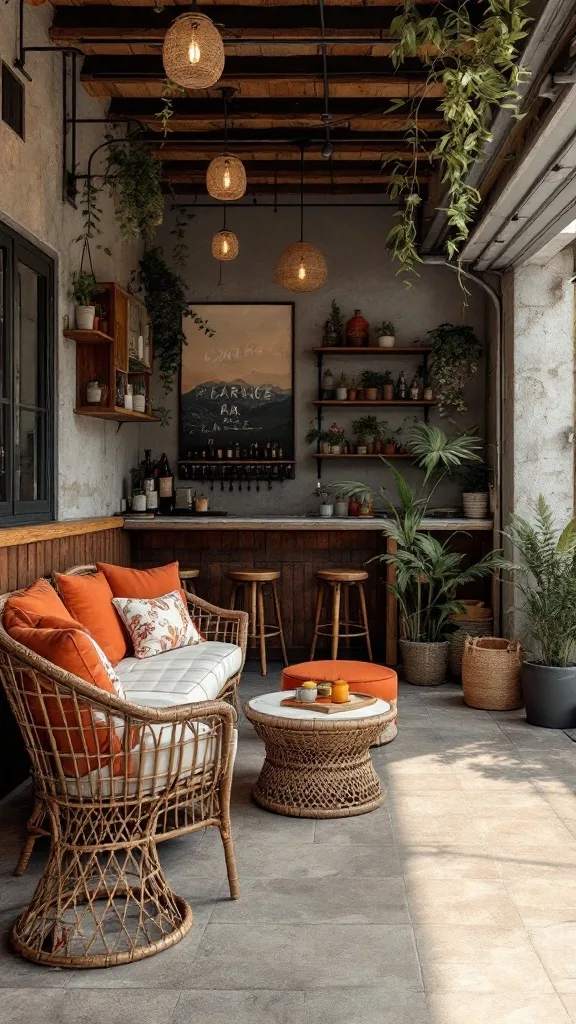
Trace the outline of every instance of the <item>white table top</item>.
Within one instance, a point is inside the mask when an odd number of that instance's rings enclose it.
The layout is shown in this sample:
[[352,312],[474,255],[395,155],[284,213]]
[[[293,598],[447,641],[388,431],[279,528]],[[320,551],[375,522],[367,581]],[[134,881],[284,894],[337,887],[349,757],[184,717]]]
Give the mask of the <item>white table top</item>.
[[337,712],[330,714],[313,710],[285,707],[281,706],[281,700],[295,696],[295,690],[286,690],[284,691],[268,693],[252,699],[248,703],[249,707],[258,713],[282,718],[306,720],[314,719],[326,721],[350,720],[366,718],[384,714],[390,711],[390,703],[378,698],[374,704],[353,711]]

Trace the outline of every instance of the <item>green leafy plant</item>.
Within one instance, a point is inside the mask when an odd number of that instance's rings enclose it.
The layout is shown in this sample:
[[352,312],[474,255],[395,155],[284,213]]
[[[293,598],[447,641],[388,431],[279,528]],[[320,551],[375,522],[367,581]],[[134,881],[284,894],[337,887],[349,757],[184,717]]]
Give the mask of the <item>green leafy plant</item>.
[[305,436],[305,443],[310,444],[316,442],[334,445],[342,445],[345,440],[345,431],[334,422],[328,430],[322,430],[311,425]]
[[443,323],[428,333],[432,351],[429,366],[429,379],[434,390],[440,415],[446,415],[450,406],[461,415],[467,408],[463,398],[463,390],[466,383],[478,369],[478,362],[482,354],[482,348],[472,328],[468,326],[458,326],[447,323]]
[[163,132],[165,137],[172,130],[170,126],[170,121],[174,113],[174,99],[187,96],[186,89],[167,78],[164,83],[162,94],[163,106],[155,115],[162,124]]
[[510,525],[502,532],[521,556],[522,562],[518,564],[503,558],[498,559],[498,568],[513,573],[512,583],[523,597],[523,610],[527,635],[535,645],[533,656],[538,663],[548,666],[562,667],[575,664],[576,658],[576,518],[572,519],[561,532],[555,528],[553,514],[544,496],[540,495],[536,513],[533,523],[515,514],[511,518]]
[[[457,599],[458,588],[494,572],[497,557],[491,553],[475,565],[463,569],[464,554],[449,551],[452,535],[442,543],[422,529],[422,523],[429,512],[432,497],[441,480],[464,462],[479,459],[476,451],[482,447],[479,437],[462,434],[450,438],[437,427],[419,423],[410,430],[409,450],[426,473],[421,492],[416,494],[399,471],[383,457],[382,460],[391,472],[399,501],[397,508],[389,498],[383,485],[378,492],[358,482],[337,482],[332,486],[347,497],[357,494],[370,501],[382,500],[388,517],[383,524],[384,534],[396,542],[397,552],[376,556],[396,569],[396,582],[387,585],[398,601],[405,638],[415,641],[429,643],[444,639],[449,627],[449,616],[464,609]],[[434,474],[437,478],[432,488],[427,485]]]
[[393,384],[393,379],[391,371],[387,370],[382,374],[381,384],[379,385],[382,387],[387,386]]
[[372,440],[380,437],[383,428],[387,425],[380,423],[376,417],[372,415],[366,415],[356,420],[352,421],[352,430],[355,436],[361,441],[371,438]]
[[394,326],[392,322],[383,321],[375,328],[377,337],[386,336],[395,336],[395,331]]
[[383,374],[377,371],[367,369],[363,371],[360,376],[360,386],[363,388],[381,388],[383,385]]
[[461,0],[454,10],[438,4],[433,15],[418,7],[417,0],[402,0],[400,13],[391,21],[390,35],[398,40],[392,52],[394,67],[400,68],[404,60],[417,57],[428,67],[427,83],[411,103],[407,116],[404,140],[411,152],[411,159],[394,166],[389,185],[390,195],[402,203],[396,223],[388,235],[388,245],[403,271],[413,271],[420,258],[417,247],[417,212],[422,200],[419,189],[418,166],[424,155],[419,120],[422,101],[429,93],[427,87],[442,86],[443,96],[439,108],[445,127],[428,158],[439,161],[441,178],[446,187],[447,199],[445,210],[450,231],[445,244],[448,258],[457,259],[462,243],[466,240],[481,197],[478,191],[467,183],[467,176],[474,163],[482,158],[486,145],[492,138],[490,127],[495,107],[510,109],[517,115],[520,98],[517,85],[530,73],[518,63],[518,43],[526,36],[528,19],[523,12],[529,0],[482,0],[482,18],[471,20],[471,5]]
[[342,344],[344,335],[344,322],[341,311],[335,300],[333,298],[331,305],[330,319],[339,344]]
[[82,270],[72,275],[72,295],[75,301],[78,306],[90,306],[94,298],[101,290],[97,283],[94,273]]
[[125,139],[119,140],[112,136],[108,137],[109,146],[103,180],[103,184],[108,186],[115,202],[116,217],[122,236],[139,235],[149,242],[154,238],[156,228],[163,218],[164,201],[161,185],[161,161],[153,156],[149,145],[133,133]]
[[154,353],[159,362],[159,374],[165,393],[172,391],[174,376],[180,365],[182,346],[187,343],[182,327],[182,318],[192,315],[187,299],[184,282],[167,264],[161,248],[155,246],[144,253],[139,263],[138,283],[143,293],[146,307],[151,322]]
[[486,462],[479,462],[463,468],[462,473],[462,485],[464,493],[479,493],[488,492],[491,474],[490,469]]

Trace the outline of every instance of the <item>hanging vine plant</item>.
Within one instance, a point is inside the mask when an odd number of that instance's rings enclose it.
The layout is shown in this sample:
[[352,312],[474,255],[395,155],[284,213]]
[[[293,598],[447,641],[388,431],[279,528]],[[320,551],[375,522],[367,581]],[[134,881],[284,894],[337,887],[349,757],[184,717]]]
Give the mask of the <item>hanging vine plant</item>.
[[116,217],[122,236],[138,235],[150,242],[154,237],[156,228],[162,221],[164,206],[164,199],[161,186],[161,161],[153,155],[148,144],[133,134],[120,141],[113,136],[108,137],[109,143],[103,179],[103,187],[108,187],[115,201]]
[[420,260],[417,247],[416,216],[421,200],[417,172],[424,134],[418,126],[422,99],[431,92],[426,86],[440,84],[443,88],[443,98],[438,108],[446,128],[430,154],[430,160],[439,162],[442,182],[446,186],[447,204],[444,208],[451,231],[446,242],[448,259],[457,259],[463,243],[467,238],[481,198],[480,193],[465,181],[475,161],[481,159],[487,143],[492,139],[490,125],[495,107],[513,110],[517,117],[519,100],[518,86],[530,73],[518,63],[518,43],[526,34],[528,19],[522,12],[529,0],[482,0],[484,15],[478,27],[472,24],[466,2],[462,0],[454,11],[443,9],[442,18],[420,15],[416,0],[402,0],[400,13],[391,22],[390,35],[398,40],[391,55],[396,70],[406,58],[419,57],[428,71],[426,85],[412,103],[407,118],[405,138],[411,153],[410,162],[396,165],[391,176],[390,191],[403,204],[386,243],[403,271],[413,271]]
[[438,405],[438,411],[441,416],[447,415],[450,407],[459,414],[465,413],[467,409],[463,394],[465,384],[477,371],[482,352],[481,344],[470,326],[459,326],[448,323],[443,323],[428,333],[431,349],[429,377]]

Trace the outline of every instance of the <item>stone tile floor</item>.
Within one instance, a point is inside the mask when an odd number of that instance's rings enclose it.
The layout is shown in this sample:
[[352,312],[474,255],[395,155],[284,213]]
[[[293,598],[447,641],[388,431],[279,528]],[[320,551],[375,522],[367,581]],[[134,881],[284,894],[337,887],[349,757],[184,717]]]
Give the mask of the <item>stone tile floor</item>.
[[[491,714],[464,707],[458,687],[420,688],[401,686],[399,734],[394,743],[374,751],[374,761],[388,794],[380,810],[357,818],[317,822],[271,815],[252,804],[249,793],[263,757],[263,748],[245,719],[241,724],[232,811],[242,895],[240,902],[229,902],[219,835],[214,831],[163,843],[160,856],[174,890],[191,901],[195,916],[194,930],[175,948],[139,964],[102,971],[69,972],[30,965],[10,952],[7,938],[11,921],[30,898],[46,852],[40,843],[25,877],[12,876],[30,797],[22,792],[1,805],[0,896],[0,1023],[23,1024],[261,1024],[569,1024],[576,1021],[576,745],[563,733],[528,727],[521,712]],[[265,680],[249,670],[242,685],[244,699],[277,686],[277,666]]]

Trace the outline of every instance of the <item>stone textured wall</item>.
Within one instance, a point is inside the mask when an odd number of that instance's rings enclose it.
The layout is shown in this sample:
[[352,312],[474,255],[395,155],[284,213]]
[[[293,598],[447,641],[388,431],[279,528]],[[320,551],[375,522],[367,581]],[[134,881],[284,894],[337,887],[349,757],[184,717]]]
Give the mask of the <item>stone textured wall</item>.
[[[296,478],[270,491],[215,492],[213,498],[218,506],[243,513],[284,511],[299,514],[315,510],[316,464],[303,438],[316,409],[311,404],[317,393],[316,363],[311,348],[321,343],[322,326],[334,297],[347,318],[359,307],[372,325],[383,319],[394,321],[399,344],[426,340],[426,332],[444,321],[472,324],[483,341],[485,336],[485,293],[472,285],[469,306],[465,309],[455,273],[440,266],[422,266],[411,290],[406,288],[385,250],[385,240],[395,210],[386,207],[308,209],[305,222],[305,237],[319,245],[326,257],[330,273],[326,285],[317,292],[299,296],[284,291],[274,281],[274,267],[281,250],[299,236],[299,211],[294,207],[275,211],[253,207],[228,210],[228,227],[238,233],[241,254],[223,269],[222,282],[219,286],[219,264],[210,255],[211,235],[221,228],[222,211],[213,208],[197,210],[186,235],[191,253],[186,274],[192,301],[295,301],[295,380]],[[176,390],[166,398],[157,387],[156,398],[173,412],[169,427],[143,427],[146,443],[156,451],[165,450],[174,465],[177,455],[178,414]],[[323,480],[360,479],[376,487],[390,476],[378,462],[341,461],[323,465]],[[391,369],[395,377],[401,368],[416,370],[417,358],[336,359],[325,356],[324,366],[339,372],[359,373],[363,368]],[[468,412],[461,422],[485,432],[485,363],[468,389]],[[327,428],[334,419],[344,427],[371,409],[340,410],[327,407],[325,421]],[[388,419],[394,430],[411,410],[375,408],[377,416]],[[443,502],[459,502],[460,486],[449,482],[438,495]],[[158,237],[169,255],[173,241],[170,235],[171,215],[166,216]],[[348,197],[343,202],[381,203],[382,196]],[[431,422],[440,422],[433,411]],[[416,470],[414,482],[422,478]],[[261,200],[270,203],[272,196]]]
[[[26,66],[33,80],[25,83],[26,124],[24,142],[0,120],[0,220],[27,236],[56,260],[57,274],[56,330],[58,371],[57,392],[58,476],[57,481],[58,519],[110,514],[118,510],[122,483],[138,454],[138,426],[127,424],[117,433],[117,425],[74,416],[75,394],[75,343],[62,337],[63,316],[71,311],[69,295],[70,272],[78,267],[81,247],[73,242],[82,230],[81,212],[62,202],[62,141],[61,56],[56,53],[29,53]],[[138,260],[141,245],[136,241],[120,242],[111,203],[106,196],[102,204],[102,245],[111,248],[112,258],[94,248],[94,271],[100,280],[114,280],[125,287]],[[48,4],[39,8],[25,5],[25,41],[27,45],[51,45],[48,30],[54,9]],[[0,58],[11,67],[17,52],[17,3],[0,4]],[[78,128],[78,170],[85,171],[89,153],[104,140],[104,125],[85,125]],[[79,85],[79,117],[105,117],[104,105],[91,100]]]

